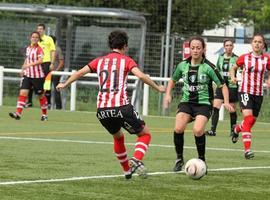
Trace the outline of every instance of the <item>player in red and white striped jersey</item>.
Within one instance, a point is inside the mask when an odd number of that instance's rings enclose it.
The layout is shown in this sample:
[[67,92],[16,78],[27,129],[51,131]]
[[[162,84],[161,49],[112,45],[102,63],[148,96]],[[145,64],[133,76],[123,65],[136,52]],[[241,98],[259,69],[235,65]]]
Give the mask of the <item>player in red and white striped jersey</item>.
[[[232,142],[236,143],[238,140],[239,133],[242,132],[242,140],[244,145],[245,153],[245,158],[250,159],[254,157],[254,153],[250,150],[251,144],[251,129],[255,123],[257,117],[258,117],[261,106],[263,99],[263,90],[264,76],[265,72],[270,70],[270,56],[263,52],[266,43],[264,37],[260,34],[253,35],[252,44],[252,52],[242,55],[238,59],[235,66],[232,68],[231,73],[232,80],[235,84],[237,80],[235,76],[236,71],[239,67],[243,70],[242,75],[241,87],[240,94],[240,106],[242,111],[243,119],[242,123],[240,125],[236,125],[234,129],[234,133],[232,137]],[[267,80],[267,85],[270,86],[270,79]]]
[[18,120],[21,118],[22,112],[24,106],[30,89],[33,87],[35,92],[39,97],[42,114],[41,118],[42,122],[47,120],[47,102],[46,98],[43,93],[44,76],[45,76],[43,71],[41,65],[43,58],[43,52],[42,48],[38,45],[38,41],[40,40],[40,36],[38,32],[32,32],[30,36],[30,40],[31,44],[27,47],[26,52],[26,57],[24,63],[22,67],[22,74],[23,76],[21,82],[20,89],[20,93],[17,102],[17,107],[16,112],[12,112],[8,115],[13,118]]
[[[113,135],[114,141],[114,151],[123,169],[126,178],[128,179],[132,177],[132,173],[136,172],[144,178],[146,175],[145,167],[141,161],[143,158],[148,148],[151,138],[149,130],[143,121],[130,103],[128,97],[126,89],[127,89],[127,76],[129,72],[131,72],[145,83],[149,85],[158,92],[165,92],[165,88],[156,84],[145,74],[140,70],[134,60],[125,55],[128,43],[128,37],[126,33],[118,30],[110,33],[108,37],[108,44],[111,50],[110,53],[102,57],[97,58],[92,61],[70,77],[65,83],[60,83],[57,87],[58,90],[63,89],[87,73],[94,72],[98,74],[99,88],[99,92],[97,98],[97,117],[102,125],[107,129],[109,133]],[[137,141],[135,145],[135,150],[132,158],[128,161],[127,153],[124,142],[124,135],[120,128],[126,129],[131,134],[136,134],[138,137]]]

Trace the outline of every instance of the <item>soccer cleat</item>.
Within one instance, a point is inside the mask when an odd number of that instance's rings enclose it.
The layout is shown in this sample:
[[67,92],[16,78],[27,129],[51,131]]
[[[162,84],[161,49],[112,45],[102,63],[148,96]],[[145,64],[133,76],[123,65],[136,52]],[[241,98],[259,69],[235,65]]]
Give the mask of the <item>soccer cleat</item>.
[[208,130],[210,131],[206,131],[205,134],[209,136],[216,136],[216,131]]
[[147,172],[146,168],[142,162],[134,158],[131,158],[129,161],[129,165],[131,169],[131,174],[135,173],[135,171],[138,175],[139,176],[142,178],[147,178]]
[[48,117],[46,115],[42,115],[41,117],[41,121],[48,121]]
[[252,151],[249,151],[245,152],[245,158],[248,159],[252,159],[254,157],[254,153]]
[[178,172],[182,170],[182,165],[183,167],[184,163],[183,159],[178,159],[175,161],[175,165],[173,169],[174,172]]
[[24,106],[24,108],[26,108],[33,107],[33,103],[31,102],[27,102]]
[[238,141],[239,137],[239,133],[237,133],[235,129],[236,127],[236,125],[234,125],[233,128],[233,130],[231,138],[232,142],[235,143]]
[[132,172],[131,171],[127,173],[125,173],[125,179],[128,180],[132,178]]
[[9,115],[10,117],[16,119],[16,120],[20,120],[21,118],[21,116],[15,112],[10,112]]

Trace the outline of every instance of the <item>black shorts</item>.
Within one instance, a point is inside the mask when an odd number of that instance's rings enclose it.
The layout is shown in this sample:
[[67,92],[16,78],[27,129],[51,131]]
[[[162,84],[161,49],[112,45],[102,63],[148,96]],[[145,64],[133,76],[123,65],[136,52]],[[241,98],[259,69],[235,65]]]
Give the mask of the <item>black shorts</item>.
[[51,62],[45,62],[41,64],[43,71],[45,75],[45,78],[47,76],[50,71],[50,68]]
[[97,113],[96,115],[99,120],[103,126],[107,129],[110,134],[114,134],[118,132],[121,128],[122,127],[127,130],[130,134],[137,134],[142,131],[145,125],[145,123],[140,117],[138,113],[136,112],[131,104],[127,105],[113,108],[99,108],[97,109]]
[[35,94],[40,95],[42,94],[44,90],[43,91],[43,87],[45,79],[46,78],[31,78],[24,76],[23,76],[21,80],[20,89],[29,89],[27,90],[33,89],[35,92]]
[[253,112],[253,116],[258,117],[261,107],[263,100],[263,96],[259,96],[253,95],[246,93],[241,93],[243,92],[239,93],[240,107],[242,110],[245,109],[251,109]]
[[[238,102],[238,89],[236,88],[228,88],[229,92],[229,103],[233,103]],[[222,95],[222,90],[221,88],[217,88],[216,91],[214,99],[219,99],[224,100],[223,93]]]
[[182,102],[178,105],[178,109],[177,113],[181,112],[189,114],[194,118],[198,115],[202,115],[208,118],[208,120],[211,116],[212,112],[212,107],[211,105],[203,104],[196,104],[184,102]]

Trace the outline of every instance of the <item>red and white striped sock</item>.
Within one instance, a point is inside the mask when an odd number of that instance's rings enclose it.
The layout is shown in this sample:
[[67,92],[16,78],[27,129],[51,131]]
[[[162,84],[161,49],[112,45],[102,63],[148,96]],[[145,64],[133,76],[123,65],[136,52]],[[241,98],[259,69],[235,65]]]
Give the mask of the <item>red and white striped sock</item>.
[[41,111],[42,111],[42,115],[47,115],[47,98],[44,96],[39,99],[40,103]]
[[138,160],[142,160],[147,150],[151,139],[151,135],[148,133],[146,134],[145,134],[141,136],[139,136],[135,145],[135,151],[133,157],[134,158]]
[[22,114],[22,111],[25,105],[26,99],[28,97],[20,95],[17,100],[17,105],[16,112],[19,116],[20,115]]
[[251,151],[250,150],[251,144],[251,140],[252,136],[250,132],[243,132],[242,135],[242,139],[244,146],[244,148],[245,152]]
[[128,162],[127,152],[124,144],[124,135],[121,136],[121,137],[117,139],[118,138],[114,138],[114,151],[116,156],[122,167],[125,174],[129,173],[130,172],[130,168]]

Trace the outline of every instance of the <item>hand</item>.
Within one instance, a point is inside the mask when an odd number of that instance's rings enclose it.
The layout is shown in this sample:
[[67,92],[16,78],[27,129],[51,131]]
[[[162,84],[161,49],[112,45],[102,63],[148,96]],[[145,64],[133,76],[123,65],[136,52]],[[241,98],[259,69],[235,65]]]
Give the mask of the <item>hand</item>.
[[56,87],[57,92],[58,91],[62,90],[67,86],[63,83],[59,83]]
[[172,99],[171,95],[165,95],[164,99],[163,100],[163,105],[166,110],[168,108],[170,103],[171,103]]
[[27,68],[31,66],[28,64],[23,64],[22,67],[22,69],[26,69]]
[[158,87],[158,91],[161,93],[165,93],[166,89],[163,85],[159,85]]
[[20,77],[23,77],[24,73],[24,72],[23,68],[20,73]]
[[226,109],[230,112],[235,112],[235,110],[229,103],[225,103],[223,104]]
[[266,79],[268,80],[265,82],[267,88],[270,88],[270,79]]
[[52,71],[54,70],[54,65],[55,64],[51,63],[49,68],[51,72]]

